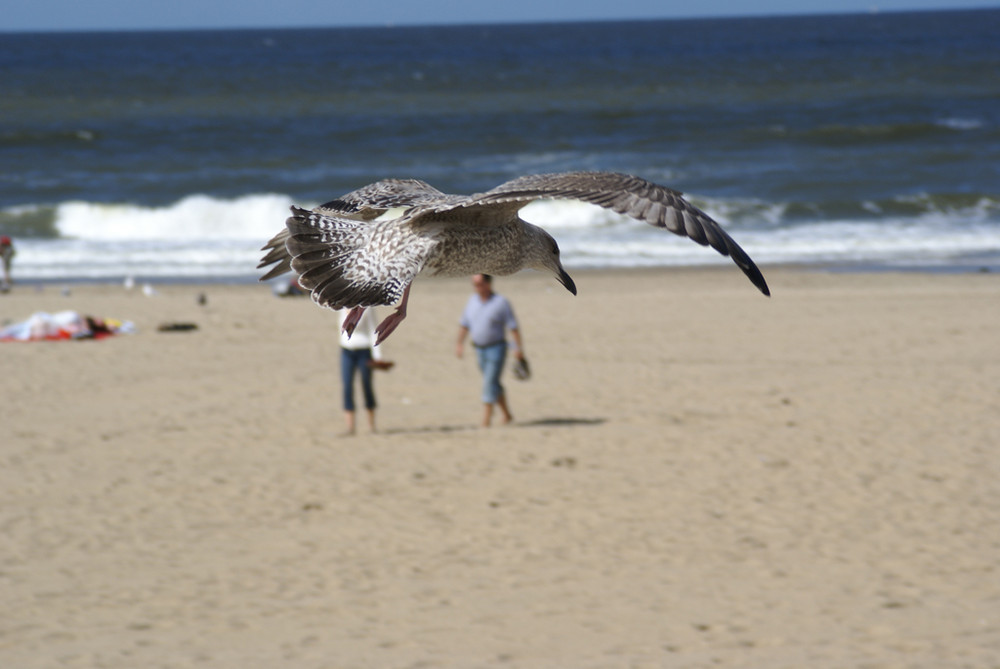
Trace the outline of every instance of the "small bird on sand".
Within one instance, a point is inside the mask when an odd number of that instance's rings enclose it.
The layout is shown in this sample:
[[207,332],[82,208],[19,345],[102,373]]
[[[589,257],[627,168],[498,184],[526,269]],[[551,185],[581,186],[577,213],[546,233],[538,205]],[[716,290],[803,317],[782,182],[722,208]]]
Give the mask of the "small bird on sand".
[[400,304],[376,329],[377,343],[384,341],[405,318],[410,287],[417,274],[464,276],[476,274],[509,275],[526,268],[548,271],[575,296],[576,286],[561,264],[558,244],[544,229],[520,219],[517,212],[532,201],[543,199],[572,199],[594,204],[668,230],[729,256],[763,294],[770,295],[764,277],[749,256],[717,223],[674,190],[631,175],[607,172],[570,172],[519,177],[483,193],[466,196],[445,194],[419,179],[392,179],[375,182],[311,210],[294,207],[285,227],[261,249],[266,252],[258,268],[274,265],[260,280],[264,281],[292,270],[317,304],[332,309],[351,309],[342,329],[350,335],[368,306]]

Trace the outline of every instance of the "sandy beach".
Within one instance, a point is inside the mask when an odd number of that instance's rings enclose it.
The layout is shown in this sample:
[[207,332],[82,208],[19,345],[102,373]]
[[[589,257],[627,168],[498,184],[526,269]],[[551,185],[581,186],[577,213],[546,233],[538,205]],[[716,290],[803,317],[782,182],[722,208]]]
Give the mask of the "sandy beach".
[[[498,279],[495,288],[515,305],[534,377],[525,383],[505,375],[515,425],[481,430],[475,359],[453,355],[457,319],[471,288],[466,280],[417,280],[408,318],[384,346],[396,368],[377,377],[379,433],[342,438],[336,316],[301,298],[277,299],[262,285],[159,285],[153,298],[117,285],[19,286],[0,298],[0,323],[60,309],[135,321],[138,333],[97,341],[0,344],[0,594],[0,666],[21,669],[64,667],[530,667],[998,667],[1000,657],[1000,274],[838,273],[764,267],[774,297],[764,299],[731,266],[718,269],[575,272],[577,298],[538,273]],[[194,322],[194,332],[157,332],[163,322]]]

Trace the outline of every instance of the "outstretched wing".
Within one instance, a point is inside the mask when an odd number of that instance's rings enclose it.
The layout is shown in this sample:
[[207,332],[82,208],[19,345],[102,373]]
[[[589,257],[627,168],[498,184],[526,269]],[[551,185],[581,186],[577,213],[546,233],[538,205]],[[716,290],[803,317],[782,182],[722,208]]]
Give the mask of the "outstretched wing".
[[315,211],[337,215],[344,215],[369,220],[376,218],[390,209],[402,207],[406,208],[423,205],[438,205],[464,199],[460,196],[447,195],[423,181],[415,179],[387,179],[370,184],[317,207]]
[[288,271],[295,272],[302,287],[310,291],[313,302],[332,309],[393,304],[400,299],[406,286],[415,278],[433,244],[433,239],[414,236],[398,224],[399,220],[371,222],[292,207],[293,214],[286,222],[286,228],[273,237],[261,250],[267,251],[258,268],[276,264],[260,280],[269,279]]
[[540,199],[574,199],[597,205],[668,230],[678,235],[687,237],[701,245],[709,245],[724,256],[730,256],[757,288],[766,295],[770,294],[762,274],[750,257],[713,219],[683,198],[680,192],[631,175],[606,172],[570,172],[566,173],[531,175],[514,179],[486,192],[472,196],[466,200],[470,206],[491,203],[529,202]]

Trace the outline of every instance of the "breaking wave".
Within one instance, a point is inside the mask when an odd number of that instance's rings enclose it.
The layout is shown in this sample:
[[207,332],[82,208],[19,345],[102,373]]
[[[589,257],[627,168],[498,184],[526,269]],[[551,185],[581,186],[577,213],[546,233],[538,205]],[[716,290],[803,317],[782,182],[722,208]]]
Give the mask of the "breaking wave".
[[[0,211],[0,230],[15,237],[18,250],[17,275],[22,278],[55,279],[63,278],[172,277],[249,279],[255,276],[260,246],[282,227],[293,198],[280,194],[253,194],[229,200],[195,194],[163,207],[71,201],[51,207],[19,206]],[[733,236],[759,263],[894,263],[930,265],[1000,257],[1000,201],[975,194],[952,195],[919,195],[853,203],[771,203],[747,199],[707,199],[691,196],[692,201],[725,226]],[[713,251],[593,205],[572,201],[540,201],[525,207],[521,216],[550,230],[559,242],[568,267],[627,267],[713,264],[727,261]],[[295,202],[308,208],[319,203]]]

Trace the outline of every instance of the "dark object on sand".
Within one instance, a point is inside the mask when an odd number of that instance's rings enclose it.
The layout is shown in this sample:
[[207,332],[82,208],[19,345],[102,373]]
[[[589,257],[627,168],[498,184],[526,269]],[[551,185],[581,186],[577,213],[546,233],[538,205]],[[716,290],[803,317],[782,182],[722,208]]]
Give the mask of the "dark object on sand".
[[197,330],[198,328],[197,324],[184,322],[175,322],[173,323],[162,323],[156,328],[160,332],[181,332]]

